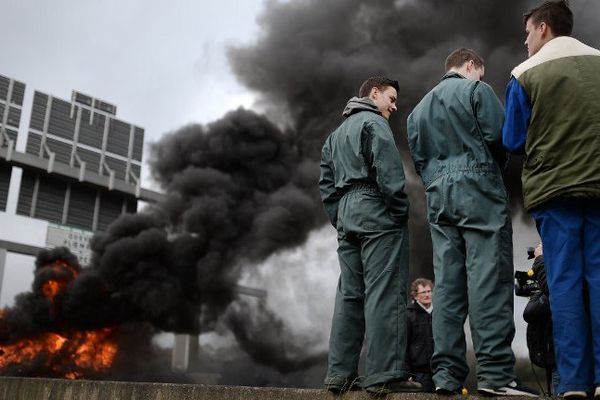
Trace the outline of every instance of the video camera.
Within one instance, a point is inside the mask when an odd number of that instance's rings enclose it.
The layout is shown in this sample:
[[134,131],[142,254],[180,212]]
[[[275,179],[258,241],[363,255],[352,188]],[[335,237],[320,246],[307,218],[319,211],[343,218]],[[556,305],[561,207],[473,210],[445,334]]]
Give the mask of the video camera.
[[529,297],[541,290],[539,282],[537,281],[532,273],[532,269],[527,271],[515,271],[515,295],[522,297]]
[[[535,273],[531,268],[527,271],[515,271],[515,295],[522,297],[530,297],[541,290],[540,284],[536,278]],[[535,247],[528,247],[527,250],[528,260],[534,258]]]

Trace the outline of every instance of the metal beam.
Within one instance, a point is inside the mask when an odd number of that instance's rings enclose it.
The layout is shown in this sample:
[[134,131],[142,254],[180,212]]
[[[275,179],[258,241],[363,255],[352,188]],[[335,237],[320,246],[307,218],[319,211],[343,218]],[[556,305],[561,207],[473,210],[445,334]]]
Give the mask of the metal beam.
[[37,256],[39,251],[43,250],[45,248],[32,245],[25,244],[4,240],[0,240],[0,249],[6,250],[7,252],[20,254],[24,255]]
[[259,298],[263,299],[267,297],[267,292],[266,290],[258,289],[241,285],[236,284],[233,288],[233,292],[240,294]]
[[[44,247],[41,247],[14,242],[0,239],[0,249],[4,249],[9,252],[14,253],[33,256],[37,256],[38,252],[44,249]],[[267,298],[267,291],[263,290],[236,284],[233,288],[234,293],[260,298]]]
[[[80,169],[58,162],[53,162],[52,174],[57,175],[73,182],[82,182],[111,191],[110,179],[106,176],[100,175],[91,171],[86,171],[84,179],[80,181],[81,176]],[[14,151],[13,150],[11,159],[7,160],[8,149],[4,148],[0,148],[0,157],[13,166],[22,168],[43,175],[48,173],[49,161],[50,160],[30,154]],[[139,194],[135,184],[131,184],[120,180],[115,179],[112,190],[133,196],[140,200],[152,203],[160,202],[165,196],[161,193],[146,189],[139,189]]]

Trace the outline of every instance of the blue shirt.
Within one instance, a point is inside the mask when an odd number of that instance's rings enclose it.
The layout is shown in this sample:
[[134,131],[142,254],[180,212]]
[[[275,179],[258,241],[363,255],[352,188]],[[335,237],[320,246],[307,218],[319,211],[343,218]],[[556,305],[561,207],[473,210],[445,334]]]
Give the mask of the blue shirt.
[[524,154],[525,150],[525,144],[531,116],[532,108],[529,98],[524,89],[516,78],[512,77],[507,86],[506,92],[505,113],[505,117],[502,132],[502,139],[504,148],[510,153],[519,154]]

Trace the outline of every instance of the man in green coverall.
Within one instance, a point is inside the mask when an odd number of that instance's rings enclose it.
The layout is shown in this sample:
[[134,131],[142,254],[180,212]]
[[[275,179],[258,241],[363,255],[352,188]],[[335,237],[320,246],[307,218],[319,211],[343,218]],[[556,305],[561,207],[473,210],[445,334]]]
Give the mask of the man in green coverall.
[[436,289],[433,296],[434,311],[432,321],[434,348],[432,363],[433,379],[438,394],[460,393],[469,370],[466,362],[464,324],[468,313],[477,365],[478,392],[483,395],[532,395],[531,390],[517,383],[514,371],[515,360],[511,345],[514,334],[513,305],[512,227],[507,195],[502,178],[500,165],[504,159],[501,138],[503,119],[503,107],[490,86],[481,81],[484,74],[483,59],[472,50],[460,48],[451,53],[446,60],[446,73],[439,84],[428,93],[415,108],[408,118],[408,141],[415,167],[425,186],[429,221],[433,246]]
[[421,390],[421,385],[408,380],[403,367],[406,344],[406,299],[408,264],[408,203],[404,188],[405,179],[401,160],[387,119],[396,109],[395,104],[399,87],[397,82],[383,77],[373,77],[363,82],[358,96],[349,100],[343,114],[346,119],[327,139],[322,149],[321,172],[319,186],[326,213],[338,233],[338,253],[341,272],[338,284],[331,333],[327,376],[324,383],[327,389],[338,393],[358,387],[357,372],[359,358],[365,333],[367,338],[366,372],[361,384],[368,392],[383,393]]

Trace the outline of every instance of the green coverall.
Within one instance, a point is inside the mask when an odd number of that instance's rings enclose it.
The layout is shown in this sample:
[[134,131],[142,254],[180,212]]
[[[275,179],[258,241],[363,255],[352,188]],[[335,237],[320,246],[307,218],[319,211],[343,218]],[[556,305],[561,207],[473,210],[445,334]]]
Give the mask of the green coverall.
[[352,98],[342,114],[347,118],[327,139],[322,150],[320,192],[327,215],[338,233],[338,253],[341,272],[338,284],[331,330],[328,368],[325,385],[346,389],[356,379],[359,358],[365,333],[367,338],[366,372],[362,385],[366,387],[403,378],[406,372],[402,370],[406,341],[406,292],[408,269],[408,200],[403,190],[405,181],[403,167],[388,122],[369,98]]
[[464,328],[465,319],[468,313],[474,349],[477,360],[478,388],[499,388],[514,380],[514,355],[510,346],[514,335],[512,276],[512,229],[508,200],[499,165],[503,160],[501,133],[503,118],[503,107],[491,87],[484,82],[469,80],[457,73],[449,72],[443,77],[441,82],[421,100],[408,118],[408,142],[417,173],[421,176],[425,187],[434,256],[435,290],[433,296],[433,315],[434,352],[432,360],[433,379],[436,386],[449,390],[457,390],[463,385],[468,373]]

